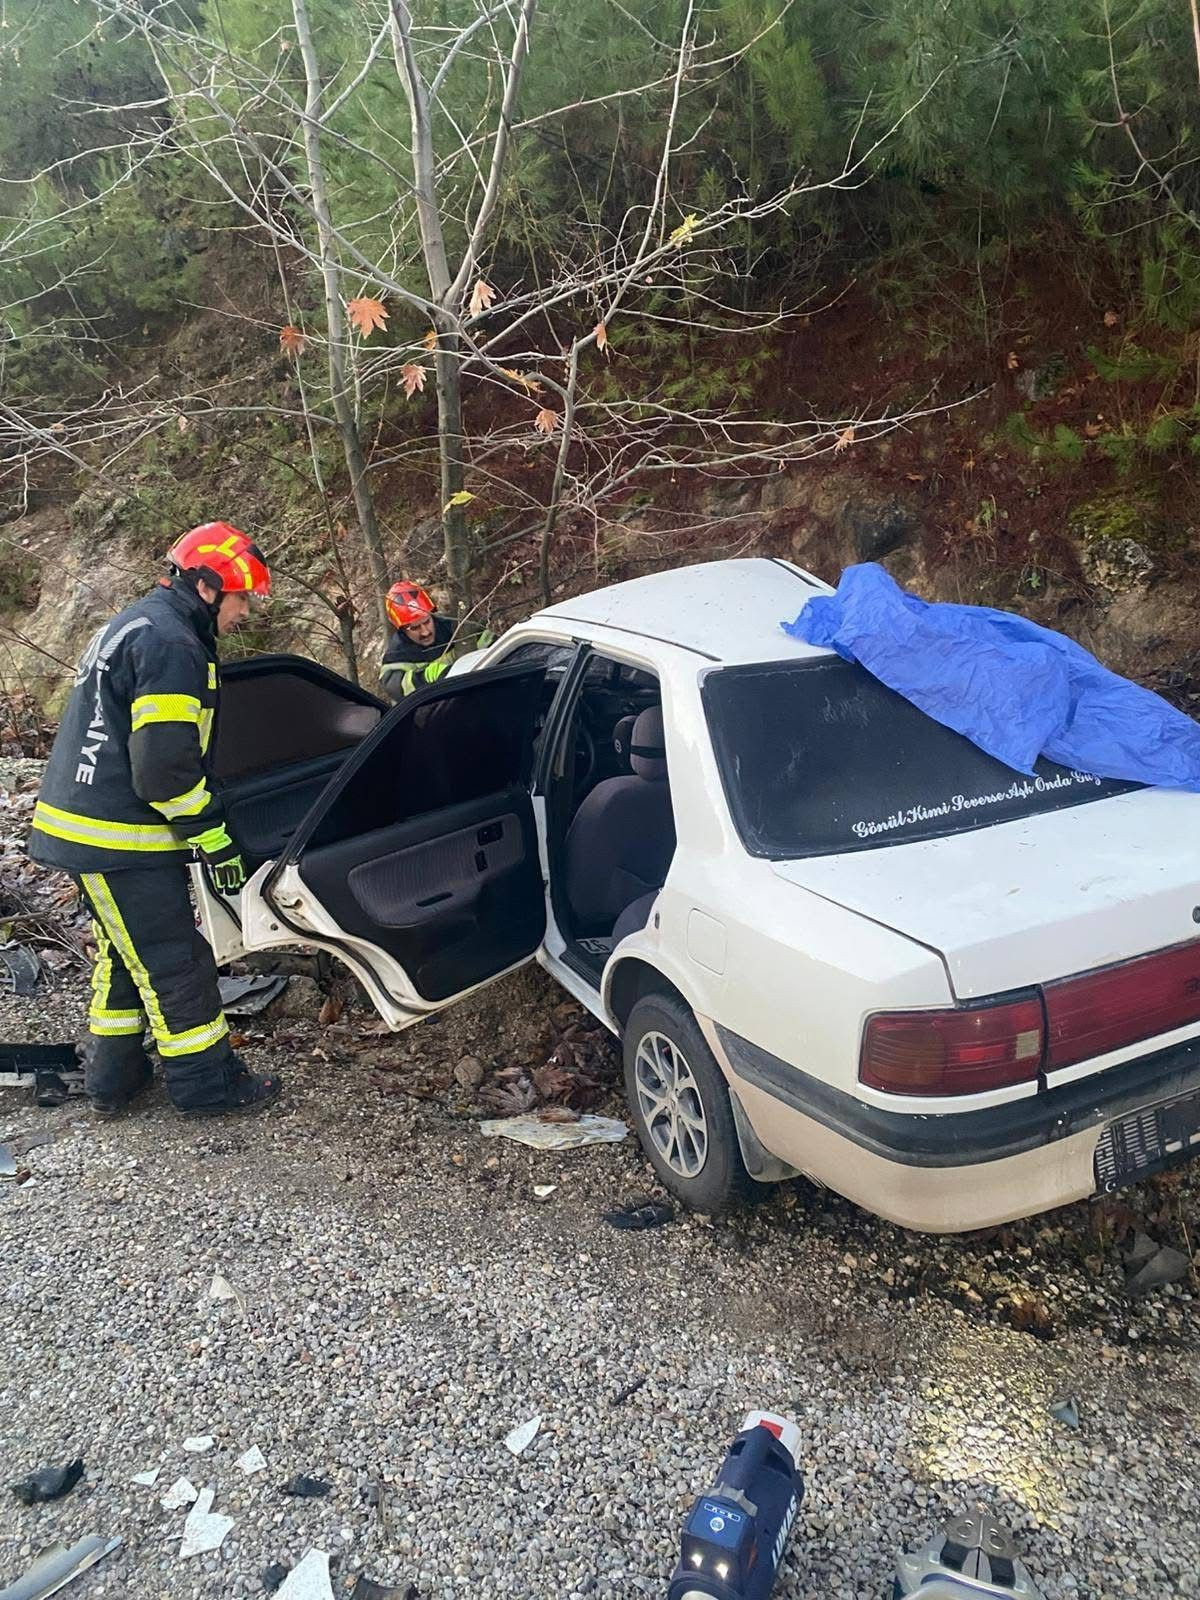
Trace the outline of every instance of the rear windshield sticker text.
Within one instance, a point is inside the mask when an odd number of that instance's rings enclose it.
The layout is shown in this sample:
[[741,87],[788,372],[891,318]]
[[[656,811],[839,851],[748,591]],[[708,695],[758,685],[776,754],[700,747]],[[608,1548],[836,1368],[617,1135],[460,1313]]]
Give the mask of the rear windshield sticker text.
[[859,838],[868,838],[925,822],[1030,798],[1035,795],[1090,785],[1099,787],[1103,781],[1095,775],[1072,770],[1051,778],[1036,777],[1017,781],[1003,791],[971,796],[957,794],[936,805],[918,804],[878,820],[861,819],[851,824],[851,831]]

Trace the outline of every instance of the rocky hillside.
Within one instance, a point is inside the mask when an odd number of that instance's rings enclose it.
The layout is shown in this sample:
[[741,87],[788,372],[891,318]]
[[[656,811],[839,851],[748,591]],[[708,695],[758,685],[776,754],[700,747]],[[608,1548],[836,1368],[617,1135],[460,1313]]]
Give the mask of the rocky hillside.
[[[1120,309],[1063,297],[1031,270],[1012,319],[983,337],[946,339],[935,317],[905,316],[861,291],[774,340],[758,369],[751,408],[770,416],[870,417],[902,410],[929,411],[888,434],[776,470],[677,480],[630,496],[602,532],[568,525],[554,553],[557,590],[567,594],[669,564],[754,552],[785,555],[830,580],[853,560],[883,560],[898,579],[928,597],[1011,607],[1073,635],[1115,669],[1149,682],[1189,707],[1200,700],[1200,491],[1197,486],[1196,338],[1126,325]],[[288,475],[272,465],[263,428],[229,416],[167,432],[130,464],[121,487],[60,485],[0,528],[0,681],[8,695],[29,695],[52,714],[62,699],[72,663],[92,627],[154,579],[157,555],[179,525],[219,514],[249,525],[272,553],[283,545],[285,573],[263,621],[238,647],[300,650],[345,670],[333,617],[317,594],[330,566],[329,552]],[[439,543],[433,485],[419,474],[381,472],[376,492],[396,567],[438,586]],[[226,364],[270,377],[276,355],[212,324],[191,321],[164,335],[160,360],[175,371],[190,358],[206,383]],[[500,627],[537,606],[532,539],[507,544],[484,567],[488,609]],[[379,654],[380,630],[366,578],[343,531],[356,599],[358,655],[368,682]],[[481,492],[477,529],[486,543],[491,509]]]

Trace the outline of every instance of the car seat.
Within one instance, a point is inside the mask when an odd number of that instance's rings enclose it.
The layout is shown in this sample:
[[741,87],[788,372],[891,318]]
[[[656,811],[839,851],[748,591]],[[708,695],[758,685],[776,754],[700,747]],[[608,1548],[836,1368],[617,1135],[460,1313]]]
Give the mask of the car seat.
[[[677,843],[668,781],[662,711],[659,706],[644,711],[635,720],[628,749],[632,773],[603,780],[588,793],[569,827],[565,847],[565,885],[576,937],[610,933],[627,908],[645,899],[644,922],[655,894],[665,879]],[[614,742],[620,752],[625,734],[624,718],[615,731]]]

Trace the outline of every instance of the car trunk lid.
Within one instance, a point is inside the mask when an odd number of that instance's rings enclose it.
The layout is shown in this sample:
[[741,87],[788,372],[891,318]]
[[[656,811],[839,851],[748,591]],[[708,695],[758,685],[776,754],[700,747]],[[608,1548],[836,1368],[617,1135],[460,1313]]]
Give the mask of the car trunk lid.
[[[967,1000],[1060,980],[1123,963],[1200,937],[1200,797],[1173,791],[1143,790],[1081,806],[927,841],[774,863],[782,878],[914,939],[942,956],[955,998]],[[1159,969],[1150,990],[1166,1017],[1177,1000],[1173,986],[1192,981],[1187,961],[1171,973]]]

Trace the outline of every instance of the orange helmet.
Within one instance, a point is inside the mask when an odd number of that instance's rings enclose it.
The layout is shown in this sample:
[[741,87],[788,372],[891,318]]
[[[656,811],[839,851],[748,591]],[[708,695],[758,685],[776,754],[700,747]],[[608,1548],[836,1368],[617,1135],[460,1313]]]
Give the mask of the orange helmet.
[[220,592],[245,592],[266,596],[270,594],[270,575],[264,557],[249,536],[227,522],[217,521],[197,526],[181,536],[168,552],[167,559],[177,570],[190,572]]
[[425,590],[409,581],[402,580],[396,583],[389,589],[386,599],[386,611],[391,622],[398,629],[409,627],[434,614],[436,610],[434,603]]

